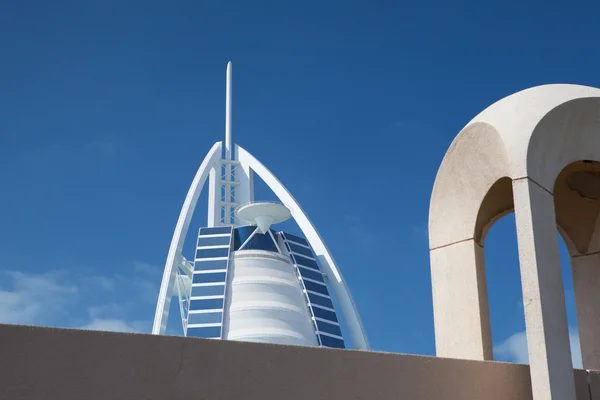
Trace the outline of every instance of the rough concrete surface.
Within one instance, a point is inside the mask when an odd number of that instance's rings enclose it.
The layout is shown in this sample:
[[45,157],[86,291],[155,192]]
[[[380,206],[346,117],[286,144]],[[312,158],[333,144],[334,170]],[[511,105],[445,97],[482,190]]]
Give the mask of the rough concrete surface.
[[[528,400],[532,398],[528,367],[523,365],[394,354],[272,345],[188,338],[6,325],[0,325],[0,400],[34,400],[49,399],[72,400],[142,399],[146,400],[223,399],[266,400],[325,399],[330,400],[377,399]],[[579,400],[589,400],[586,371],[575,371]]]

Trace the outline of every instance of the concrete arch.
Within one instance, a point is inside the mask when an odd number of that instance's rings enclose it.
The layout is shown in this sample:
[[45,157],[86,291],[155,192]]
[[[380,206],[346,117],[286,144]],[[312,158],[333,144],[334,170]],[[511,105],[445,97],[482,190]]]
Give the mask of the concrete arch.
[[[437,353],[441,356],[476,359],[491,359],[492,355],[483,248],[486,232],[496,220],[515,209],[521,274],[534,398],[575,399],[563,288],[556,230],[563,236],[574,260],[583,260],[580,256],[593,246],[596,216],[584,232],[565,208],[573,204],[573,193],[565,191],[564,186],[571,171],[568,166],[583,160],[600,160],[600,89],[576,85],[544,85],[519,92],[498,101],[475,117],[457,136],[444,158],[434,184],[429,218],[432,280]],[[587,279],[596,272],[600,280],[600,260],[595,259],[579,269]],[[600,291],[587,288],[584,302],[596,301],[600,305]],[[555,182],[561,196],[571,196],[571,203],[557,198],[555,211]],[[597,344],[597,357],[600,362],[600,343]],[[586,315],[599,315],[587,308]],[[600,166],[597,172],[600,187]]]
[[[502,138],[494,127],[486,123],[474,123],[462,130],[452,143],[443,160],[435,180],[430,203],[429,222],[429,233],[430,249],[433,249],[473,238],[475,233],[479,209],[490,189],[497,181],[509,174],[509,168],[507,156]],[[479,170],[478,174],[472,173]]]
[[587,160],[600,161],[600,90],[598,90],[597,97],[579,98],[567,101],[550,110],[539,122],[532,131],[527,150],[527,175],[551,192],[559,174],[568,165],[581,160]]

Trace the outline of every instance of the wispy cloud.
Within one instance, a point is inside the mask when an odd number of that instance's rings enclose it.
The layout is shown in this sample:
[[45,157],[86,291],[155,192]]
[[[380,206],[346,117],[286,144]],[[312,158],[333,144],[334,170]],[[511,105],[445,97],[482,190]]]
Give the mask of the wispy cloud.
[[0,323],[74,327],[98,330],[110,330],[124,332],[149,332],[153,315],[151,304],[156,300],[161,270],[148,264],[137,262],[127,269],[132,271],[130,276],[125,275],[107,276],[75,276],[62,271],[55,271],[39,274],[35,274],[16,271],[0,271]]
[[[505,340],[499,345],[494,348],[494,353],[507,361],[523,364],[529,364],[527,340],[525,330],[514,334]],[[569,334],[573,368],[582,368],[582,360],[579,337],[576,329],[570,327]]]
[[0,282],[4,283],[0,289],[0,321],[5,323],[24,324],[45,324],[50,323],[52,314],[61,313],[67,302],[78,294],[78,288],[66,280],[67,274],[61,271],[57,271],[41,274],[32,274],[16,271],[0,271]]
[[134,270],[141,273],[152,276],[156,276],[160,274],[160,269],[156,266],[147,263],[136,261],[133,265]]
[[96,285],[105,290],[110,291],[115,289],[117,283],[115,279],[110,277],[100,276],[95,276],[90,278],[90,282]]
[[103,319],[95,318],[89,323],[78,328],[82,329],[103,331],[126,332],[137,333],[146,331],[145,324],[137,321],[132,322],[128,322],[124,320],[120,319]]

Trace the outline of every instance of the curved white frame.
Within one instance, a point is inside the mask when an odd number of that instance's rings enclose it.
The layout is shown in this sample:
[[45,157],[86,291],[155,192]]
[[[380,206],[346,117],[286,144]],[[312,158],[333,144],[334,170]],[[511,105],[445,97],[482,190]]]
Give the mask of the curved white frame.
[[366,334],[357,309],[344,280],[332,256],[320,235],[299,204],[285,187],[267,168],[241,146],[235,145],[238,160],[241,164],[248,167],[253,171],[258,174],[279,199],[291,209],[293,217],[313,249],[324,271],[330,278],[329,282],[339,303],[342,313],[347,324],[353,345],[357,349],[368,350],[369,346]]
[[[244,170],[252,171],[258,174],[281,201],[290,208],[294,219],[310,244],[319,260],[324,272],[330,277],[329,282],[338,301],[344,318],[347,324],[354,349],[369,350],[367,337],[354,302],[343,278],[332,256],[320,235],[299,204],[284,186],[268,169],[246,150],[236,145],[236,157]],[[182,258],[182,249],[191,219],[194,212],[199,195],[207,179],[212,167],[219,163],[223,143],[217,142],[208,153],[197,172],[184,202],[171,243],[162,280],[152,333],[157,334],[164,334],[166,330],[172,290],[177,270],[177,266]]]
[[167,324],[174,281],[177,271],[177,267],[181,261],[182,257],[182,249],[193,214],[201,191],[206,182],[211,169],[221,159],[222,147],[221,141],[215,143],[202,162],[192,182],[181,210],[170,246],[165,266],[157,304],[153,326],[152,333],[161,335],[165,333]]
[[[231,150],[232,143],[231,132],[231,76],[232,66],[230,61],[227,65],[226,84],[226,118],[225,159],[221,161],[223,145],[222,141],[215,143],[204,159],[197,172],[188,192],[179,216],[166,261],[152,330],[152,334],[165,334],[172,293],[178,266],[182,259],[182,250],[189,226],[200,193],[210,173],[210,180],[208,226],[215,226],[217,207],[220,211],[220,197],[217,193],[217,185],[220,181],[221,163],[225,162],[228,178],[230,174],[232,157]],[[367,338],[356,307],[334,259],[321,237],[298,203],[284,186],[267,168],[248,152],[239,146],[235,145],[234,161],[238,162],[242,170],[239,181],[239,188],[236,192],[237,201],[253,201],[253,171],[258,174],[275,194],[290,210],[293,218],[298,224],[319,260],[324,272],[328,275],[330,284],[339,303],[343,315],[349,330],[354,349],[369,350]]]

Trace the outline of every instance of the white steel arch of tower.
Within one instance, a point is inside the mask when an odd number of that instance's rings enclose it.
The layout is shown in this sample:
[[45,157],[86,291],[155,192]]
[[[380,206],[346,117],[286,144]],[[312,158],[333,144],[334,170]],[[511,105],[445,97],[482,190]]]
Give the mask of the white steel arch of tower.
[[[280,201],[290,207],[293,217],[313,249],[324,271],[328,275],[330,284],[339,303],[340,309],[347,324],[351,340],[356,349],[369,350],[367,337],[354,302],[338,267],[324,241],[299,204],[281,182],[265,166],[246,150],[231,142],[231,62],[227,69],[226,130],[226,153],[223,159],[223,142],[215,143],[202,162],[192,182],[181,210],[168,253],[159,294],[152,334],[165,334],[171,300],[177,269],[183,258],[182,249],[199,196],[208,178],[209,180],[209,226],[217,225],[216,213],[222,203],[218,191],[221,183],[227,192],[232,186],[236,187],[235,202],[253,201],[253,173],[257,173],[274,193]],[[221,181],[221,166],[226,165],[226,182]],[[229,196],[225,200],[226,207],[230,208],[236,205]],[[236,168],[235,180],[228,181],[233,175],[230,168]],[[225,221],[224,225],[232,225],[233,221]],[[232,146],[236,149],[233,156],[231,150]]]

